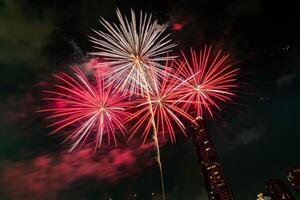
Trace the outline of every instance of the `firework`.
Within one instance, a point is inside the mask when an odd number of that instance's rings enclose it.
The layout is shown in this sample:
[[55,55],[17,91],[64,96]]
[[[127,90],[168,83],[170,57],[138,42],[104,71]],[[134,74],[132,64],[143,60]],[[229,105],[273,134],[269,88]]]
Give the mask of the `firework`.
[[91,54],[100,56],[104,58],[105,64],[110,66],[110,71],[105,74],[109,77],[109,82],[125,93],[134,94],[144,94],[147,100],[146,106],[150,115],[150,122],[148,132],[152,124],[154,131],[153,136],[156,146],[157,154],[161,175],[163,198],[165,200],[164,193],[162,173],[162,168],[160,160],[159,146],[157,138],[157,134],[153,108],[150,96],[156,93],[156,88],[158,84],[158,79],[163,77],[164,67],[161,63],[174,58],[166,55],[175,45],[168,39],[169,35],[163,35],[167,25],[159,25],[157,20],[152,20],[152,15],[144,14],[140,11],[139,20],[136,19],[136,16],[133,10],[131,10],[131,22],[117,10],[117,14],[119,21],[119,25],[111,24],[104,19],[100,20],[101,24],[105,27],[108,32],[96,31],[95,32],[101,39],[97,39],[91,36],[91,41],[95,44],[95,48],[100,50]]
[[[131,22],[125,16],[124,18],[118,9],[117,12],[119,25],[111,24],[104,19],[99,20],[106,29],[107,33],[100,31],[94,31],[101,39],[90,37],[95,46],[100,51],[91,53],[91,54],[103,57],[105,62],[103,64],[111,66],[106,75],[110,78],[110,83],[114,83],[118,89],[119,88],[125,92],[129,92],[131,95],[135,93],[153,89],[153,80],[157,77],[161,77],[165,67],[160,63],[174,58],[166,55],[175,45],[168,39],[169,35],[163,35],[167,25],[159,25],[157,20],[153,20],[151,15],[140,13],[138,21],[134,11],[131,9]],[[101,69],[101,64],[99,66]]]
[[[139,130],[144,126],[143,131],[142,137],[144,138],[144,144],[148,136],[151,128],[154,128],[156,133],[162,135],[163,140],[166,135],[170,138],[172,143],[176,141],[175,132],[176,128],[180,130],[185,134],[185,127],[181,120],[181,118],[193,121],[193,118],[180,107],[178,101],[182,95],[179,89],[179,79],[175,76],[181,71],[177,70],[172,72],[170,67],[166,67],[164,75],[161,84],[157,85],[154,90],[149,92],[151,98],[144,96],[136,100],[136,104],[133,109],[135,110],[133,114],[129,119],[130,120],[137,119],[134,125],[131,129],[131,137]],[[154,126],[152,123],[154,118]],[[167,63],[166,66],[170,66]],[[171,65],[173,65],[173,61]]]
[[231,90],[239,86],[235,83],[237,74],[238,68],[234,68],[232,63],[230,63],[229,58],[229,54],[222,54],[220,49],[214,56],[210,45],[208,48],[205,46],[204,50],[200,50],[198,54],[195,50],[191,49],[190,52],[190,60],[183,52],[182,55],[183,58],[181,62],[186,64],[180,66],[180,77],[185,81],[182,81],[180,88],[182,95],[179,102],[182,102],[184,110],[188,110],[192,109],[196,112],[197,116],[203,116],[203,113],[206,109],[212,117],[213,115],[213,108],[216,108],[220,110],[220,108],[217,103],[218,100],[224,102],[229,101],[236,94]]
[[87,139],[93,138],[95,142],[95,149],[100,147],[104,136],[107,136],[108,145],[110,144],[112,138],[115,145],[117,144],[116,137],[116,132],[119,131],[124,135],[126,130],[122,119],[129,114],[125,110],[129,104],[123,100],[125,100],[125,96],[113,91],[112,86],[106,87],[103,79],[99,76],[95,75],[96,80],[94,85],[78,68],[73,68],[75,76],[74,78],[64,73],[54,75],[62,84],[54,84],[54,90],[44,92],[51,96],[44,99],[53,102],[54,107],[39,111],[49,113],[49,117],[46,118],[56,120],[48,126],[56,128],[50,133],[57,133],[67,128],[71,130],[65,141],[69,141],[73,143],[70,150],[71,151],[79,144],[83,145]]

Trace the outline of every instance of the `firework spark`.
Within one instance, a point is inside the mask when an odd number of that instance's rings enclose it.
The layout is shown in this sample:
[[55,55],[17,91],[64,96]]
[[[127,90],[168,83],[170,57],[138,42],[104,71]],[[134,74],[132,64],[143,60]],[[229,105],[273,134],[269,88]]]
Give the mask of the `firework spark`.
[[[164,75],[161,84],[156,86],[153,91],[149,91],[150,99],[151,104],[149,104],[147,95],[142,97],[136,100],[134,108],[135,110],[132,116],[130,116],[128,120],[133,120],[137,119],[134,125],[131,129],[131,137],[140,129],[144,126],[142,137],[144,138],[144,144],[148,136],[151,128],[152,122],[152,117],[154,118],[155,124],[152,128],[155,128],[156,133],[162,135],[163,140],[167,135],[170,139],[173,144],[176,140],[175,133],[175,129],[178,128],[185,134],[185,127],[181,120],[183,118],[188,120],[193,121],[193,118],[181,108],[178,102],[182,95],[179,89],[179,80],[176,76],[181,70],[174,70],[171,72],[172,69],[170,67],[166,67]],[[167,63],[166,66],[170,66]],[[151,108],[153,113],[151,113]],[[173,61],[171,65],[173,65]]]
[[46,119],[55,119],[56,121],[50,124],[49,127],[56,127],[51,133],[57,133],[66,128],[73,129],[68,136],[65,141],[69,141],[73,143],[70,150],[71,151],[79,144],[83,145],[87,139],[93,138],[92,135],[95,135],[95,149],[100,148],[104,136],[105,134],[109,145],[112,137],[115,145],[117,144],[116,137],[117,130],[124,135],[126,131],[123,118],[129,114],[126,110],[128,103],[124,101],[125,97],[117,92],[113,92],[112,86],[106,87],[103,79],[99,76],[95,74],[96,84],[92,84],[84,74],[77,68],[73,68],[76,77],[74,78],[64,73],[57,75],[53,75],[62,83],[54,85],[54,90],[45,92],[51,96],[44,99],[54,102],[55,107],[39,111],[50,113],[49,117]]
[[100,20],[101,24],[105,27],[108,32],[96,31],[95,32],[101,39],[90,37],[95,46],[100,51],[91,53],[91,54],[103,57],[105,61],[104,65],[110,65],[110,71],[106,74],[109,76],[112,83],[125,92],[130,92],[131,95],[135,93],[153,89],[153,81],[155,77],[161,77],[164,70],[164,66],[160,64],[167,60],[173,59],[173,57],[166,55],[175,45],[168,39],[169,35],[163,35],[167,25],[159,25],[157,20],[152,20],[152,15],[144,14],[140,11],[139,20],[136,19],[136,14],[132,9],[131,14],[131,22],[125,17],[123,17],[119,10],[116,11],[120,25],[111,24],[104,19]]
[[183,95],[180,100],[183,104],[183,110],[188,110],[191,108],[193,108],[197,115],[202,117],[205,110],[207,110],[212,117],[213,115],[213,108],[220,110],[220,108],[217,103],[217,101],[222,101],[224,102],[229,101],[236,94],[231,90],[239,86],[235,83],[238,70],[238,68],[234,68],[232,63],[229,62],[229,54],[222,54],[221,50],[218,51],[216,55],[212,55],[212,48],[210,45],[208,48],[205,46],[204,50],[200,50],[198,55],[194,49],[190,50],[190,61],[184,53],[182,53],[183,60],[181,61],[186,65],[182,65],[180,69],[180,77],[184,80],[181,84],[180,90]]

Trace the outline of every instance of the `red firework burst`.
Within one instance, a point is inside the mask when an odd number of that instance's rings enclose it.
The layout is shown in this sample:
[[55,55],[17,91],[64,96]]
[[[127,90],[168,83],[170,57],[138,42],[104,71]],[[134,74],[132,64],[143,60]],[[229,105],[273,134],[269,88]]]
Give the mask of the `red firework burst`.
[[124,117],[127,117],[129,113],[125,110],[128,105],[123,94],[121,95],[113,90],[112,86],[105,86],[104,80],[99,75],[95,75],[95,84],[88,79],[79,69],[74,67],[73,69],[75,77],[72,77],[64,73],[53,75],[62,83],[54,85],[54,90],[44,92],[52,96],[44,99],[54,102],[52,108],[38,111],[50,113],[48,119],[55,119],[55,121],[48,126],[56,128],[50,133],[57,133],[67,128],[71,130],[65,141],[69,141],[73,143],[70,150],[71,151],[79,144],[83,145],[87,139],[93,138],[96,144],[95,149],[100,147],[105,134],[109,145],[112,137],[115,145],[117,144],[116,137],[116,132],[117,130],[124,135],[126,130],[124,126]]
[[[171,139],[171,143],[176,141],[175,133],[175,129],[178,128],[185,134],[185,127],[180,118],[189,119],[187,120],[193,121],[193,118],[180,107],[178,101],[181,96],[178,89],[179,81],[177,77],[179,70],[171,72],[172,68],[170,68],[168,62],[167,62],[164,73],[164,75],[161,80],[160,84],[156,84],[153,90],[149,91],[149,96],[145,95],[135,101],[136,105],[133,107],[134,111],[132,116],[127,119],[128,121],[132,120],[136,121],[131,130],[131,136],[129,139],[140,129],[144,127],[142,136],[144,139],[143,144],[148,137],[151,128],[154,128],[156,132],[164,138],[165,138],[166,132]],[[154,124],[152,123],[153,117],[155,122]]]
[[190,51],[190,60],[183,52],[182,55],[183,59],[180,71],[180,77],[184,80],[181,84],[180,90],[183,95],[180,100],[183,104],[183,109],[186,110],[193,108],[197,115],[198,116],[202,117],[204,110],[207,110],[212,117],[213,115],[212,109],[216,107],[219,111],[220,109],[216,101],[229,102],[235,94],[232,90],[239,86],[235,83],[237,79],[236,78],[239,68],[234,68],[232,63],[230,63],[229,58],[230,54],[222,54],[222,51],[220,50],[213,56],[211,45],[207,48],[205,45],[204,50],[200,50],[198,54],[192,48]]

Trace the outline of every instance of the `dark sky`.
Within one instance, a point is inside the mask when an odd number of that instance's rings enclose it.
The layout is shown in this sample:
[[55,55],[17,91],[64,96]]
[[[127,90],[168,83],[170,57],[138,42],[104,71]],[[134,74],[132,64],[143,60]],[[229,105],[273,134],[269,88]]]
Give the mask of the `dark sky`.
[[[208,130],[214,140],[228,180],[237,200],[254,200],[257,194],[264,191],[264,182],[273,177],[278,177],[285,181],[285,169],[292,165],[300,165],[299,153],[300,137],[297,126],[300,121],[300,35],[298,29],[300,16],[296,6],[288,1],[247,0],[233,1],[200,0],[196,1],[182,0],[173,1],[93,0],[0,0],[0,173],[0,200],[13,199],[61,199],[66,200],[101,199],[157,199],[156,194],[160,192],[159,172],[153,160],[154,154],[151,147],[141,150],[136,147],[115,149],[106,149],[98,155],[91,155],[87,152],[78,152],[67,154],[59,136],[49,136],[43,117],[34,111],[41,108],[41,91],[51,79],[51,73],[59,71],[70,71],[70,66],[84,61],[88,52],[93,51],[87,36],[93,34],[91,28],[102,29],[98,19],[103,17],[109,20],[116,20],[115,9],[119,8],[126,13],[131,8],[152,12],[159,21],[170,24],[171,37],[178,45],[177,49],[185,49],[191,46],[197,48],[207,44],[212,44],[232,53],[239,63],[241,74],[239,96],[232,105],[225,106],[215,119],[207,119]],[[164,166],[167,200],[206,200],[206,196],[195,154],[190,139],[179,136],[177,144],[173,145],[168,143],[162,147],[162,161]],[[173,29],[176,23],[184,25],[180,30]]]

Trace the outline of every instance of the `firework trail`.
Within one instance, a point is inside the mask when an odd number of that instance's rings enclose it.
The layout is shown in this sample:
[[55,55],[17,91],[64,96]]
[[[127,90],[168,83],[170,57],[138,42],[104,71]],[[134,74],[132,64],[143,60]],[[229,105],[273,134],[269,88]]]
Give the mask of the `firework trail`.
[[50,124],[49,127],[56,127],[50,134],[59,132],[64,129],[68,128],[71,131],[65,140],[73,143],[70,149],[70,152],[81,143],[81,147],[89,138],[95,138],[95,150],[100,147],[103,139],[103,136],[106,135],[108,144],[110,144],[112,138],[116,146],[117,144],[116,135],[117,131],[121,132],[124,135],[126,131],[123,118],[129,114],[126,110],[129,104],[125,100],[125,96],[117,92],[113,92],[112,86],[105,86],[104,80],[99,76],[95,74],[96,83],[92,84],[84,74],[79,69],[74,67],[73,69],[75,78],[72,77],[64,73],[54,75],[62,84],[54,84],[54,90],[48,90],[44,92],[51,96],[44,99],[53,103],[54,107],[38,111],[49,113],[49,117],[46,119],[55,119],[56,121]]
[[[149,106],[148,108],[151,115],[151,121],[154,132],[153,138],[156,144],[158,162],[161,174],[162,176],[162,168],[160,158],[159,146],[157,136],[154,114],[150,97],[152,92],[158,84],[157,80],[163,76],[164,68],[165,66],[160,63],[174,58],[166,55],[175,45],[168,39],[169,35],[163,35],[167,25],[159,25],[157,20],[152,20],[152,15],[144,14],[140,11],[139,21],[137,21],[136,16],[133,10],[131,10],[131,22],[117,10],[119,25],[111,24],[104,19],[99,20],[106,29],[107,33],[100,31],[94,31],[101,39],[97,39],[91,36],[91,41],[95,44],[95,48],[100,50],[91,54],[103,57],[105,60],[104,65],[110,65],[110,71],[106,75],[110,77],[110,83],[116,84],[116,87],[131,95],[139,93],[146,94]],[[163,179],[161,175],[163,198],[165,200]]]
[[220,108],[217,103],[218,101],[227,102],[236,94],[232,90],[239,86],[236,84],[238,68],[234,68],[229,59],[230,54],[222,54],[220,49],[214,56],[210,45],[207,49],[206,45],[203,50],[200,50],[198,54],[195,50],[191,49],[189,57],[182,53],[182,58],[181,62],[185,64],[181,66],[179,77],[183,80],[179,89],[182,94],[182,96],[179,101],[182,102],[184,111],[192,109],[196,112],[196,116],[202,117],[205,110],[209,112],[210,116],[213,116],[213,108],[220,110]]

